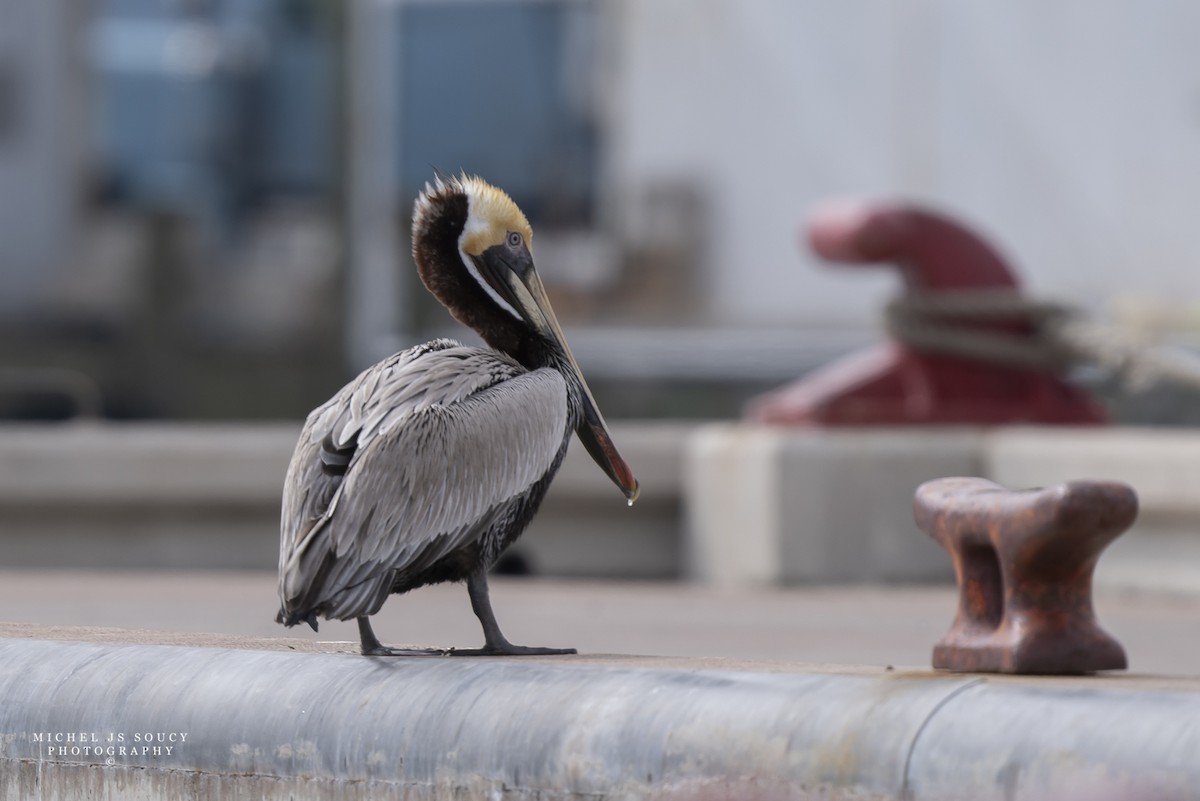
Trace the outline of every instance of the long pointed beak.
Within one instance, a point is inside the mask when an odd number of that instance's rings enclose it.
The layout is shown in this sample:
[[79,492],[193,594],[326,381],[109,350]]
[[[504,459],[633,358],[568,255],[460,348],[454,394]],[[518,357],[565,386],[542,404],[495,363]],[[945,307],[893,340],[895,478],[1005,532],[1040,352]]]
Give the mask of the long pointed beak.
[[573,355],[546,296],[544,288],[536,272],[530,271],[523,281],[543,317],[545,324],[544,334],[556,341],[566,355],[570,366],[582,390],[584,420],[577,429],[578,436],[593,459],[625,495],[631,505],[639,497],[640,487],[630,468],[618,452],[607,424]]
[[582,391],[583,420],[575,431],[593,459],[623,493],[631,505],[639,497],[640,487],[630,468],[618,452],[606,423],[567,342],[550,304],[543,285],[533,267],[531,257],[525,256],[526,265],[507,265],[511,268],[501,272],[504,293],[526,320],[544,336],[558,344],[568,361],[569,367]]

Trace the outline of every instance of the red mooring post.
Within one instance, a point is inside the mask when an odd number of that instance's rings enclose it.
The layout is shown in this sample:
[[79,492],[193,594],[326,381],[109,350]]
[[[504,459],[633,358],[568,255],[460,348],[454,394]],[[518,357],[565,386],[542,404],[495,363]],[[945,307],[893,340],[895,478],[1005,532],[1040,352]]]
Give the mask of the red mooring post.
[[[1008,423],[1087,424],[1107,423],[1107,415],[1089,396],[1050,373],[977,361],[961,357],[923,353],[893,340],[885,345],[847,356],[753,402],[746,413],[753,420],[770,423],[824,425],[999,424]],[[849,266],[890,264],[898,268],[907,290],[925,295],[966,290],[1019,290],[1019,281],[993,247],[957,220],[910,204],[874,202],[843,202],[820,207],[809,217],[805,239],[815,253],[837,264]],[[1006,331],[1014,331],[1013,323],[1004,323]]]

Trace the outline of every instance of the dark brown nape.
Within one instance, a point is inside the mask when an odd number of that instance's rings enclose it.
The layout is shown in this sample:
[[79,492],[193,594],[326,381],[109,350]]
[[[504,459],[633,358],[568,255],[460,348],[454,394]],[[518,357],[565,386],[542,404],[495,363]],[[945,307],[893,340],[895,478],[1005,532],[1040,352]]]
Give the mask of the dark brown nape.
[[464,193],[452,187],[429,194],[427,210],[414,222],[413,253],[419,276],[426,287],[456,320],[474,330],[492,347],[524,362],[520,354],[529,349],[530,328],[496,305],[495,302],[467,271],[458,249],[458,242],[466,223],[469,209],[468,199]]

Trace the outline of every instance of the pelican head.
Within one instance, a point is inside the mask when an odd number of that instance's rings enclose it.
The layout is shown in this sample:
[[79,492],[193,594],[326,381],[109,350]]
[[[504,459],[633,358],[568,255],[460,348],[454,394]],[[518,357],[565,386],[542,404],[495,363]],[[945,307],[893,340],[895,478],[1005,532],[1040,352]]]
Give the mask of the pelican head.
[[589,453],[632,504],[640,489],[627,464],[617,451],[606,424],[559,325],[534,264],[532,253],[533,230],[524,214],[507,194],[477,177],[464,175],[453,177],[440,176],[419,195],[413,212],[413,254],[422,282],[456,319],[478,332],[489,345],[511,356],[528,368],[556,367],[578,391],[582,411],[576,431]]

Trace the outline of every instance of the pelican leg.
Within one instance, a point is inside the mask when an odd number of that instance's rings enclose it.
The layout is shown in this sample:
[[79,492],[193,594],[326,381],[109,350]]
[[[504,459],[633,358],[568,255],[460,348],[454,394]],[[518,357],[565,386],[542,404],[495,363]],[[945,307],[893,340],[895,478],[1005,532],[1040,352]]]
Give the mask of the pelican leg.
[[382,645],[374,633],[367,616],[359,616],[357,620],[361,642],[361,651],[363,655],[372,656],[403,656],[426,655],[444,655],[446,651],[435,649],[415,649],[393,648]]
[[508,655],[561,655],[578,653],[574,648],[551,648],[512,645],[501,632],[492,609],[490,601],[486,570],[480,570],[468,577],[467,586],[473,611],[482,624],[485,636],[485,647],[478,649],[455,649],[449,653],[454,656]]

